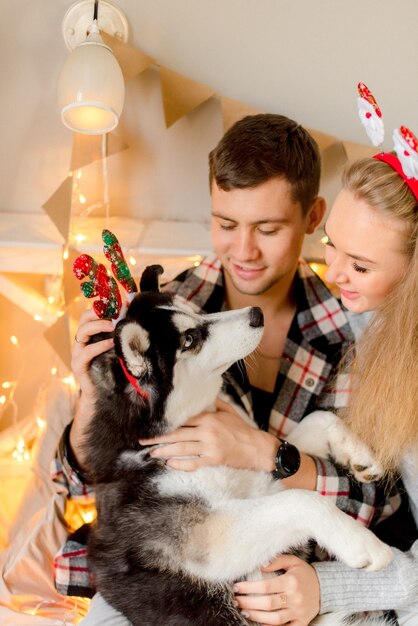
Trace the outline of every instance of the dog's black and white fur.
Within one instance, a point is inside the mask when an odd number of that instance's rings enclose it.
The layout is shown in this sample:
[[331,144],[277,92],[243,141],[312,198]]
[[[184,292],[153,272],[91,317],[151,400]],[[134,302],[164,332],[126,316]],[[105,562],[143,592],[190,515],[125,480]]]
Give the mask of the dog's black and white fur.
[[[366,529],[317,493],[300,490],[286,490],[267,473],[221,467],[210,467],[191,472],[174,471],[149,455],[149,448],[142,448],[137,441],[176,429],[192,416],[206,410],[212,410],[222,385],[222,375],[232,363],[249,355],[257,346],[264,330],[261,309],[252,308],[199,316],[177,298],[158,291],[159,266],[150,266],[143,275],[140,293],[130,304],[125,317],[115,327],[115,349],[94,359],[91,370],[98,397],[95,414],[86,435],[85,445],[89,474],[95,486],[98,515],[90,540],[89,551],[95,584],[107,601],[138,626],[241,626],[250,624],[233,605],[232,583],[237,580],[260,577],[259,567],[280,553],[287,553],[313,540],[351,567],[373,570],[385,567],[392,558],[391,550]],[[119,358],[149,397],[140,396],[123,373]],[[344,624],[340,615],[315,619],[315,624]]]

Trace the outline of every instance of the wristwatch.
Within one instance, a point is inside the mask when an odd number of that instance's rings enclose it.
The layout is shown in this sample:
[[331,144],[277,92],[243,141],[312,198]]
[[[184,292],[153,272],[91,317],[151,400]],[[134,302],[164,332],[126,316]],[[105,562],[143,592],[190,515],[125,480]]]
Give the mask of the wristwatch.
[[299,469],[301,462],[300,453],[296,447],[285,440],[282,440],[278,448],[275,458],[275,468],[272,472],[272,475],[275,480],[283,479],[294,475]]

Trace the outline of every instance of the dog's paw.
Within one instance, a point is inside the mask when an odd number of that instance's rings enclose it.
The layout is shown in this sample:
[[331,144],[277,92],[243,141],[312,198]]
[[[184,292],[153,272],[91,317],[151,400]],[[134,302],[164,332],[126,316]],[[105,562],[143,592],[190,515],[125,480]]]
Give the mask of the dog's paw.
[[337,557],[351,567],[359,569],[364,569],[368,571],[373,571],[383,569],[389,565],[393,558],[393,552],[391,548],[380,540],[370,531],[359,523],[355,522],[356,527],[350,535],[348,541],[344,540],[345,545],[341,547],[340,553]]
[[360,482],[371,482],[380,479],[383,475],[383,469],[367,446],[360,441],[348,428],[338,416],[331,412],[318,410],[305,417],[288,436],[289,441],[305,453],[325,458],[330,457],[338,464],[347,468],[354,477]]
[[333,439],[330,443],[330,453],[337,463],[346,467],[349,471],[359,482],[366,483],[378,480],[383,476],[384,472],[383,468],[374,456],[370,449],[351,433],[347,427],[340,421],[333,434]]

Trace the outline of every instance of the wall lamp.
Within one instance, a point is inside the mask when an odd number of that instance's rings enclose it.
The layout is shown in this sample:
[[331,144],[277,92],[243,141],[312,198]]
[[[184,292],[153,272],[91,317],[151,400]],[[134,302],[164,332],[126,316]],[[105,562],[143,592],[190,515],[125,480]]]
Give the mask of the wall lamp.
[[128,30],[126,18],[120,10],[108,2],[102,1],[95,0],[81,0],[70,7],[63,19],[63,33],[66,44],[71,52],[62,69],[58,82],[58,102],[61,112],[61,118],[64,125],[74,132],[89,134],[101,134],[110,132],[118,125],[124,102],[125,87],[121,69],[112,52],[111,48],[104,43],[100,35],[100,29],[127,42]]

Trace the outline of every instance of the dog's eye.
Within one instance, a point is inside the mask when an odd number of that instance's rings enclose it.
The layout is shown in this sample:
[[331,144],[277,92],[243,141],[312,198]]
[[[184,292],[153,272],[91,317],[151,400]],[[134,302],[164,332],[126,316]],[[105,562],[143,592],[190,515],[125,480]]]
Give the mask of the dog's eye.
[[191,333],[187,333],[185,336],[183,346],[183,350],[187,350],[188,349],[192,346],[194,342],[194,338],[192,334]]

